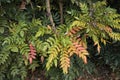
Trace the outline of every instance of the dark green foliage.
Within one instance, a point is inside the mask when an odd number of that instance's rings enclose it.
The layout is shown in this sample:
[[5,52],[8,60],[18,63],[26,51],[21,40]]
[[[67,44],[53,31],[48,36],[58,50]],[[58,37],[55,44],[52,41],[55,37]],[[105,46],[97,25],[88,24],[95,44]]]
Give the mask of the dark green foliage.
[[[59,4],[59,0],[54,1],[54,0],[50,2],[51,7],[50,7],[54,23],[55,23],[56,32],[53,32],[51,22],[49,18],[50,14],[47,13],[46,8],[45,0],[26,0],[26,4],[22,4],[23,0],[0,0],[0,80],[25,80],[28,75],[29,78],[34,76],[39,76],[39,74],[35,75],[34,73],[39,73],[43,71],[46,76],[51,80],[72,80],[76,79],[80,76],[86,76],[91,74],[95,74],[99,73],[96,67],[107,66],[111,72],[119,73],[120,65],[120,49],[119,51],[120,43],[120,15],[115,11],[117,10],[107,7],[107,2],[100,0],[71,0],[61,1],[63,5],[63,12],[60,12]],[[61,13],[63,13],[63,22],[61,25]]]
[[[119,68],[120,70],[120,53],[119,55],[120,49],[119,51],[120,43],[118,42],[113,42],[113,43],[106,45],[108,46],[104,48],[103,53],[101,53],[102,56],[105,62],[104,64],[109,65],[112,71],[115,72],[119,72],[120,74]],[[113,49],[112,50],[112,48],[113,48]],[[117,70],[119,71],[116,71]]]

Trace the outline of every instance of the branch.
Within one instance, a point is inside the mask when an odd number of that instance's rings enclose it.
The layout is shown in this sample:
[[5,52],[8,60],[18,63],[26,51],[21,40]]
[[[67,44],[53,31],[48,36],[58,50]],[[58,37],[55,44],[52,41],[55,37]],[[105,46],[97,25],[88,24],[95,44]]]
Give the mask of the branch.
[[22,0],[21,4],[20,5],[20,10],[22,10],[26,9],[26,0]]
[[63,4],[62,0],[59,0],[59,4],[60,12],[60,21],[62,25],[63,23]]
[[46,0],[46,3],[47,13],[51,23],[53,31],[56,32],[55,24],[53,20],[53,19],[50,8],[50,0]]

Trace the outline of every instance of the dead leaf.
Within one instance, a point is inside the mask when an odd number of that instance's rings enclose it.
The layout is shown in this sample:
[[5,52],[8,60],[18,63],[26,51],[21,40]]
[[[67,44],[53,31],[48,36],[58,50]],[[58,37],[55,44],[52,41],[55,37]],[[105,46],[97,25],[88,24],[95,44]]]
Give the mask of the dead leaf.
[[44,57],[42,55],[40,59],[43,64],[44,61]]

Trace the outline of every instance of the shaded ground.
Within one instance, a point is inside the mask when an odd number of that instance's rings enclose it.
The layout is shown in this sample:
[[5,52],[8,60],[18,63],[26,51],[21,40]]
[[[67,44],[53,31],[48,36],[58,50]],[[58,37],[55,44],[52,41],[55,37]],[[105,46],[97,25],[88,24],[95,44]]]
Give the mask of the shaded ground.
[[[98,74],[94,75],[92,75],[86,74],[85,77],[79,76],[81,77],[79,77],[74,80],[120,80],[120,78],[119,74],[115,73],[112,72],[112,74],[107,68],[103,67],[100,67],[97,69],[98,71],[97,70]],[[34,71],[33,76],[29,76],[26,80],[50,80],[46,78],[43,70],[42,72],[41,70],[40,74],[39,74],[35,72]]]

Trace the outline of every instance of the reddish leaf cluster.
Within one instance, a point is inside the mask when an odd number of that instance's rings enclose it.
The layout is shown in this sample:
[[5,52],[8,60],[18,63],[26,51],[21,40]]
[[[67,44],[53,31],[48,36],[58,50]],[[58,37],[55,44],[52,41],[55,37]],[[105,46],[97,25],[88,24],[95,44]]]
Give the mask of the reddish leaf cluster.
[[103,29],[107,32],[112,32],[112,28],[111,28],[108,26],[107,26]]
[[30,50],[28,60],[29,58],[30,65],[32,63],[33,59],[37,58],[36,57],[36,51],[33,45],[31,43],[29,46]]
[[73,42],[73,46],[75,47],[75,54],[82,58],[84,63],[86,64],[87,62],[87,57],[86,56],[88,55],[88,51],[86,49],[83,45],[85,43],[81,42],[81,43],[78,42],[79,40],[77,42]]
[[73,27],[68,34],[68,36],[70,36],[77,33],[79,30],[80,32],[81,27]]
[[81,45],[76,42],[74,42],[73,45],[76,49],[76,52],[79,52],[77,53],[82,52],[87,50]]

